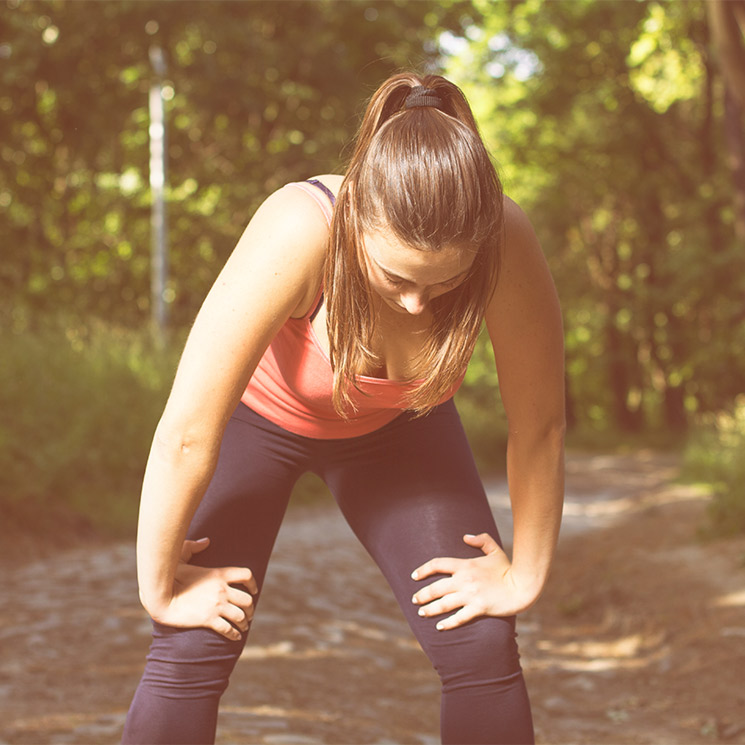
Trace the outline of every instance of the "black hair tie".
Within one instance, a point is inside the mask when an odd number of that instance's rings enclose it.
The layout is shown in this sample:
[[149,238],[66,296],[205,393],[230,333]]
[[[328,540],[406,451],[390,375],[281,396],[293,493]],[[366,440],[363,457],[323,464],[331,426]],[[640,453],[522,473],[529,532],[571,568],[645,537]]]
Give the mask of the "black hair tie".
[[407,96],[404,103],[404,108],[409,109],[415,107],[433,107],[443,111],[443,100],[437,92],[420,85],[413,87]]

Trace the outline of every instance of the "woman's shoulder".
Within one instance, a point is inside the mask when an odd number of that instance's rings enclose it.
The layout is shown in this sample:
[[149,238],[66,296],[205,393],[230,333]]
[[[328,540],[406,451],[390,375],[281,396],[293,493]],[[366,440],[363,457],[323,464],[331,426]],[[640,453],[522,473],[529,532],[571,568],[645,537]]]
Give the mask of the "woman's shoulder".
[[504,228],[499,277],[491,305],[500,305],[511,297],[512,293],[523,294],[532,287],[540,285],[544,280],[547,273],[547,263],[532,223],[525,211],[512,199],[505,195],[503,203]]
[[[294,288],[299,303],[292,313],[293,317],[302,316],[316,297],[322,282],[329,232],[328,218],[317,198],[293,184],[285,184],[267,197],[255,212],[239,241],[226,268],[227,272],[237,271],[242,275],[247,271],[254,275],[264,272],[281,273]],[[332,177],[321,176],[317,179],[334,192],[340,182]],[[328,197],[317,187],[307,184],[311,188],[317,190],[319,199],[328,201]]]
[[506,275],[505,279],[511,275],[517,279],[525,271],[529,272],[536,269],[536,259],[540,263],[543,259],[543,254],[535,230],[526,212],[512,199],[505,195],[503,204],[504,224],[504,239],[502,261],[502,274]]
[[344,178],[344,176],[340,174],[323,174],[311,177],[308,181],[317,181],[325,186],[336,196],[338,193]]
[[[320,229],[320,233],[327,233],[334,200],[344,177],[332,174],[314,176],[305,181],[296,181],[285,184],[267,197],[258,209],[256,214],[282,225],[287,230],[297,230],[302,237],[307,229],[311,232],[306,237],[311,238]],[[328,197],[329,192],[333,196],[333,200]]]
[[508,242],[525,241],[535,237],[535,235],[532,224],[524,210],[520,207],[516,201],[504,194],[503,203],[503,213],[504,217],[506,238]]
[[268,196],[260,206],[257,212],[270,213],[278,217],[281,213],[288,221],[296,218],[301,221],[306,220],[310,217],[317,217],[322,214],[316,201],[310,197],[316,195],[328,200],[323,190],[319,185],[325,186],[335,197],[341,184],[342,177],[331,175],[309,177],[306,181],[295,181],[289,182],[280,187]]
[[[267,199],[261,209],[271,212],[270,219],[280,223],[295,236],[293,255],[285,255],[285,259],[305,265],[306,289],[303,298],[293,313],[292,317],[303,317],[317,300],[322,283],[327,250],[330,224],[335,199],[344,177],[337,174],[321,174],[300,182],[290,182],[278,190]],[[329,191],[333,198],[329,198]]]
[[504,196],[504,239],[498,283],[487,312],[487,321],[500,317],[512,317],[511,310],[518,314],[526,313],[525,304],[535,306],[540,304],[549,295],[553,296],[553,285],[547,262],[532,224],[526,213],[513,199]]

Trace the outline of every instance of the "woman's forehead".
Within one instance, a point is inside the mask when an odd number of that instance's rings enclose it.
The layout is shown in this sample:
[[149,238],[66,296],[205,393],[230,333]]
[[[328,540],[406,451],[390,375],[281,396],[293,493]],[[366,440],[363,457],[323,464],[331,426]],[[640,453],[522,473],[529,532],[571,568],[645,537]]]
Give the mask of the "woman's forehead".
[[417,284],[439,284],[453,279],[469,270],[475,258],[475,252],[459,246],[446,246],[437,251],[428,251],[412,247],[403,243],[387,230],[367,231],[363,236],[363,244],[368,257],[378,266],[390,274]]

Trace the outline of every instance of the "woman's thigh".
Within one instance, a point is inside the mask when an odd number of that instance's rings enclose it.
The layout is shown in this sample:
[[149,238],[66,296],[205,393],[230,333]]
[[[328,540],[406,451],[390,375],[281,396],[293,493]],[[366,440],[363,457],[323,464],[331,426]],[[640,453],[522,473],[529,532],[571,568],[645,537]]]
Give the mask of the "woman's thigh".
[[[484,619],[463,629],[440,632],[434,626],[441,617],[420,618],[411,596],[425,584],[435,581],[436,576],[419,583],[411,579],[411,571],[434,557],[473,558],[484,554],[463,542],[463,535],[487,532],[500,542],[499,534],[455,406],[451,400],[423,418],[415,419],[404,416],[371,435],[342,444],[324,476],[351,527],[383,571],[395,594],[410,625],[435,664],[441,665],[444,685],[460,675],[462,657],[470,647],[477,657],[484,654],[479,639],[483,633],[473,634],[473,625],[492,628],[488,635],[500,637],[499,657],[490,668],[494,673],[508,675],[519,670],[517,648],[514,642],[514,618]],[[454,643],[460,648],[452,663],[456,669],[449,670],[448,650]]]
[[250,568],[261,587],[271,552],[284,516],[293,486],[307,466],[308,455],[304,440],[283,430],[241,404],[227,425],[214,475],[189,527],[188,538],[210,537],[210,546],[194,556],[193,562],[202,566],[237,566]]

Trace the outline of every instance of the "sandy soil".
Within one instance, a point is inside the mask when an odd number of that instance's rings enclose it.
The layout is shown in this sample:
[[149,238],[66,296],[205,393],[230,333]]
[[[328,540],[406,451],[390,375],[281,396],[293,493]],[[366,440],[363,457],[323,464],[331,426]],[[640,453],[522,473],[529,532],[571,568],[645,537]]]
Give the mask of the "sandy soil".
[[[675,484],[675,459],[641,452],[633,456],[570,456],[564,528],[551,584],[538,605],[523,615],[519,628],[523,663],[533,702],[537,736],[540,743],[649,744],[745,743],[745,538],[703,544],[695,538],[707,501],[697,490]],[[291,508],[279,540],[252,635],[222,703],[218,743],[438,743],[438,681],[427,660],[418,649],[375,566],[358,545],[331,502]],[[0,744],[116,743],[148,644],[149,622],[137,601],[132,543],[100,546],[90,545],[27,562],[4,560],[0,586]],[[509,531],[506,487],[500,482],[489,484],[490,498],[505,536]]]

